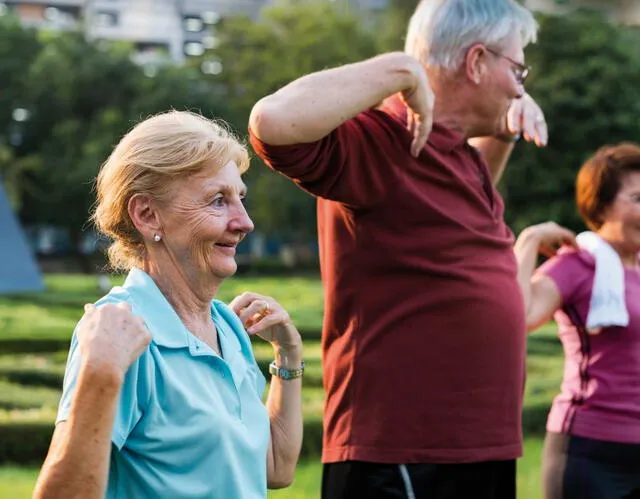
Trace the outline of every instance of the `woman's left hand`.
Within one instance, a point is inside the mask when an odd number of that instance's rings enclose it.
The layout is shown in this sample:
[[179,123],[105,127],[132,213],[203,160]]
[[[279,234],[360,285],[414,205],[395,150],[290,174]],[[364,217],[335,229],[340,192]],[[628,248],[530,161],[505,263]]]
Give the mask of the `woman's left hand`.
[[239,317],[249,334],[253,335],[257,334],[277,348],[288,350],[295,348],[300,348],[302,343],[300,335],[285,309],[273,298],[250,292],[246,292],[233,299],[230,306]]

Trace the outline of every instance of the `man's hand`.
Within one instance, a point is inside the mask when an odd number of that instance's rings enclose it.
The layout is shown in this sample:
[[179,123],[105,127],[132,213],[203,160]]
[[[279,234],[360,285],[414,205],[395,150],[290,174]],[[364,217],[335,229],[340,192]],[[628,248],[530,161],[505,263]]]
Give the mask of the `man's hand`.
[[413,72],[415,79],[415,86],[401,92],[401,97],[407,107],[407,127],[413,138],[411,146],[411,152],[412,156],[417,157],[426,143],[432,128],[435,97],[428,80],[426,72],[420,64],[416,62],[416,67]]
[[78,342],[83,363],[95,369],[104,370],[108,373],[123,376],[129,367],[142,353],[151,341],[151,334],[146,328],[142,319],[133,315],[130,305],[124,302],[116,304],[106,304],[97,308],[91,304],[85,305],[85,313],[78,330]]
[[525,93],[522,98],[514,100],[507,113],[506,128],[506,133],[514,135],[520,134],[529,142],[533,142],[539,147],[546,146],[548,141],[548,131],[546,121],[542,110],[530,95]]

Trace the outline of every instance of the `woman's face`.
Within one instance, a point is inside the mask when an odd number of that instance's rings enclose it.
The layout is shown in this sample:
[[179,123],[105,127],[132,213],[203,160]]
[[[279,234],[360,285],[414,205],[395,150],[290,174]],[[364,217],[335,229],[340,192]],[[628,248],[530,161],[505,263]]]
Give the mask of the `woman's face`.
[[629,252],[636,253],[640,251],[640,172],[630,172],[623,177],[621,187],[613,203],[604,212],[604,222],[599,231],[600,234],[606,235],[619,242]]
[[211,277],[222,279],[233,275],[237,269],[235,258],[237,246],[247,234],[253,230],[254,226],[246,211],[243,203],[247,188],[242,181],[237,165],[233,160],[220,169],[213,165],[205,167],[201,172],[179,180],[173,185],[169,203],[160,210],[162,224],[163,242],[172,260],[191,279],[201,283]]

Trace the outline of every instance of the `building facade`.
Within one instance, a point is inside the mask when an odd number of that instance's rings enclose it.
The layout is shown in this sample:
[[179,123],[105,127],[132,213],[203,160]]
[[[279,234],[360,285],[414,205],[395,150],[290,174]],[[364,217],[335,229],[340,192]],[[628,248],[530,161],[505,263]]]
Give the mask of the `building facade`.
[[238,14],[257,15],[270,0],[0,0],[0,5],[16,14],[26,26],[58,30],[71,29],[83,29],[89,39],[128,41],[135,46],[137,62],[142,64],[166,61],[181,62],[187,57],[201,55],[206,49],[216,46],[215,25],[222,17]]

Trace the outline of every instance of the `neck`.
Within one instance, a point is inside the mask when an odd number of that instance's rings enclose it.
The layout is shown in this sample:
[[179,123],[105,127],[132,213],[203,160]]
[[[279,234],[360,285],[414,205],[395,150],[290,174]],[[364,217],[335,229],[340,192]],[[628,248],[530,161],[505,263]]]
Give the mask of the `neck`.
[[430,75],[430,83],[436,96],[433,113],[433,121],[455,130],[467,137],[473,137],[473,124],[474,122],[473,111],[469,106],[462,83],[454,75],[435,73]]
[[215,296],[220,283],[213,283],[210,275],[191,276],[183,269],[177,267],[171,262],[163,262],[149,259],[145,264],[144,270],[149,274],[185,325],[190,326],[196,323],[207,324],[212,321],[210,309],[211,301]]
[[605,230],[601,229],[597,234],[612,247],[618,254],[622,263],[626,267],[635,268],[640,267],[639,252],[640,248],[631,247],[619,238],[611,235]]

